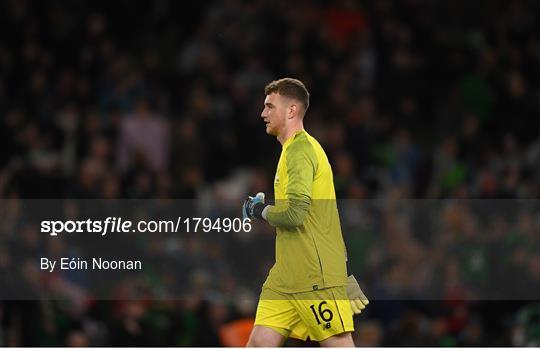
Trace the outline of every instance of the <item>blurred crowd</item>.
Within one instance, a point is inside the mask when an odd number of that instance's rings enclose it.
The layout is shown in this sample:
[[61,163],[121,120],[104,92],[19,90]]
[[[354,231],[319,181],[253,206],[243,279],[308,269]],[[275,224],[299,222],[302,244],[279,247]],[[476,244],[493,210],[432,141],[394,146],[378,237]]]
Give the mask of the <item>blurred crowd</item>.
[[[492,274],[504,274],[517,292],[540,285],[540,229],[537,211],[517,212],[511,226],[496,219],[479,223],[466,207],[446,207],[436,238],[429,235],[432,229],[419,229],[425,222],[389,205],[409,199],[434,200],[482,199],[487,209],[500,199],[529,201],[540,196],[540,38],[539,3],[532,1],[389,1],[253,1],[185,2],[168,0],[103,2],[82,0],[78,2],[9,0],[0,3],[0,197],[5,198],[195,199],[206,201],[240,202],[245,194],[261,191],[272,194],[272,180],[281,148],[275,139],[266,136],[260,116],[265,83],[287,75],[302,80],[311,92],[311,104],[305,122],[307,130],[321,142],[333,166],[337,197],[357,202],[376,200],[389,204],[378,225],[348,205],[341,211],[345,235],[351,255],[364,256],[350,261],[357,276],[373,294],[385,293],[387,301],[374,301],[357,321],[356,345],[540,345],[540,313],[537,296],[527,299],[490,293],[463,286]],[[179,301],[84,301],[84,305],[51,300],[0,302],[0,343],[4,345],[207,345],[241,345],[253,316],[254,304],[225,303],[218,294],[201,299],[195,297]],[[441,284],[443,299],[402,300],[418,282]],[[2,237],[0,251],[1,275],[8,275],[9,241]],[[192,236],[185,244],[203,254],[218,253]],[[35,233],[20,234],[23,243],[36,244]],[[271,232],[259,234],[272,253]],[[498,260],[502,251],[509,256],[506,264]],[[205,280],[209,276],[204,273],[193,277]],[[462,301],[472,293],[476,301]]]

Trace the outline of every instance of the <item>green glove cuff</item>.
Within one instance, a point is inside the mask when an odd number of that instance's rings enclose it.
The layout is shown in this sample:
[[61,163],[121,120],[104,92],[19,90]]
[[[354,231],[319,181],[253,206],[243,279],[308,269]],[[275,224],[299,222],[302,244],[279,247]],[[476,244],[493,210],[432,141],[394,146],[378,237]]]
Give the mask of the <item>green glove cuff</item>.
[[366,305],[370,302],[369,301],[361,289],[354,275],[351,275],[348,277],[346,289],[347,290],[347,294],[350,300],[359,299]]

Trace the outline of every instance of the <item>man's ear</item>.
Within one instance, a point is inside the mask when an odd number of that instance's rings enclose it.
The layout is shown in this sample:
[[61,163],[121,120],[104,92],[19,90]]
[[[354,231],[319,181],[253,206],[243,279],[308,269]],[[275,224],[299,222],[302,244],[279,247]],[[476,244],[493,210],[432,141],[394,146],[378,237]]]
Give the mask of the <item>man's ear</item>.
[[298,106],[295,104],[290,104],[288,108],[288,113],[287,117],[290,119],[294,117],[296,115],[298,115]]

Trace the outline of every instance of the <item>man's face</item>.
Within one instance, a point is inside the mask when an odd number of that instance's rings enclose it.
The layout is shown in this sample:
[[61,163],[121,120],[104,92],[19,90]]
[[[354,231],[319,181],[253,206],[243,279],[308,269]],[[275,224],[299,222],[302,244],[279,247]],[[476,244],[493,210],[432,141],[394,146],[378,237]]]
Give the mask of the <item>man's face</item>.
[[277,93],[272,93],[266,96],[264,104],[264,108],[261,115],[266,125],[266,130],[267,134],[277,137],[284,130],[286,122],[287,114],[288,103],[287,102],[288,98],[282,96]]

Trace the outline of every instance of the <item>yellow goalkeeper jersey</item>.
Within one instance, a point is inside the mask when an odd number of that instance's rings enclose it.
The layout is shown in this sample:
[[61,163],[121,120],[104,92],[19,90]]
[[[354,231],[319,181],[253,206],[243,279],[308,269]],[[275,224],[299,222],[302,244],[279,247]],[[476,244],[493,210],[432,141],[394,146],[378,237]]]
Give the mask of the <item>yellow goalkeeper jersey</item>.
[[347,280],[346,269],[346,252],[341,230],[336,201],[332,170],[324,150],[315,138],[302,129],[284,143],[275,176],[274,185],[276,203],[268,209],[266,216],[267,221],[276,228],[276,260],[263,287],[286,293],[306,292],[330,287],[346,285]]

